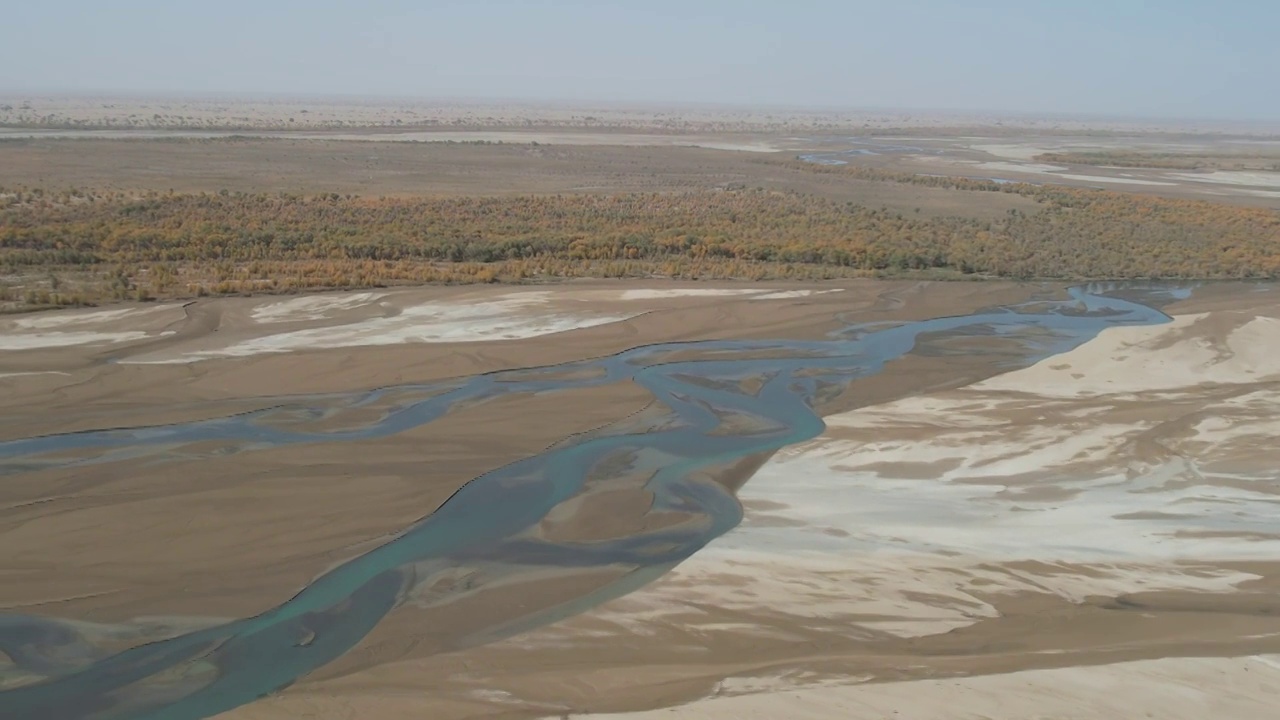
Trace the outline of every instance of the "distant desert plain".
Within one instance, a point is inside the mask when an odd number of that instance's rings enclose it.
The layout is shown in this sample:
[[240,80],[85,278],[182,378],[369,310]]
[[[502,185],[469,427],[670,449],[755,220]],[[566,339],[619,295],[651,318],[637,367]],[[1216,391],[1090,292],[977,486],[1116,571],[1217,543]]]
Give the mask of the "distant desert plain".
[[[825,112],[440,107],[340,103],[14,97],[0,101],[0,302],[0,718],[456,718],[1271,718],[1280,693],[1280,451],[1280,250],[1280,148],[1272,129]],[[1094,225],[1111,229],[1117,273],[1099,272],[1060,248],[1088,248]]]

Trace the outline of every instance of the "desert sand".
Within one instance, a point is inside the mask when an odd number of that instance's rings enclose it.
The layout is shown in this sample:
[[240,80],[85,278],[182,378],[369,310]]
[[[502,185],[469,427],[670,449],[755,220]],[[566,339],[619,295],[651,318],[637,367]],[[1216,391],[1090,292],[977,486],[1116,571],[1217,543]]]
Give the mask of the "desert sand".
[[[945,204],[946,214],[969,215],[991,198],[947,202],[942,188],[877,187],[814,177],[791,166],[797,159],[828,166],[848,165],[903,173],[1095,188],[1277,208],[1280,159],[1276,123],[1179,122],[952,113],[912,113],[822,109],[705,107],[651,108],[361,99],[144,98],[0,97],[0,164],[6,167],[5,185],[60,189],[70,186],[124,190],[234,190],[404,195],[446,193],[480,194],[619,191],[735,185],[793,188],[911,212]],[[1184,169],[1045,162],[1039,156],[1057,153],[1139,154],[1158,160],[1208,158],[1209,166],[1175,165]]]
[[740,689],[724,685],[716,698],[691,704],[678,710],[593,715],[600,720],[646,720],[650,718],[685,718],[692,720],[791,718],[799,719],[908,717],[923,720],[1008,720],[1033,717],[1061,717],[1082,720],[1098,720],[1142,716],[1181,720],[1227,717],[1243,720],[1270,718],[1274,713],[1274,685],[1280,678],[1280,660],[1273,656],[1221,659],[1171,659],[1125,663],[1104,666],[1018,672],[1003,675],[769,692],[749,685]]
[[[769,457],[740,491],[744,523],[648,586],[577,616],[494,643],[440,654],[449,630],[574,592],[556,581],[475,603],[461,615],[393,617],[352,653],[277,695],[227,713],[226,718],[361,717],[852,717],[1270,717],[1280,680],[1275,467],[1280,354],[1280,292],[1267,286],[1211,285],[1166,308],[1174,320],[1162,325],[1110,329],[1076,349],[1013,372],[965,355],[907,357],[829,403],[823,435]],[[604,355],[647,342],[710,338],[818,338],[848,322],[902,321],[970,311],[1057,292],[1051,285],[864,282],[805,286],[588,282],[543,288],[434,288],[53,312],[0,320],[0,431],[6,439],[77,429],[193,419],[279,404],[287,394],[336,392]],[[255,613],[286,597],[321,571],[428,513],[472,476],[646,407],[646,392],[624,383],[555,397],[509,396],[459,411],[432,425],[378,440],[222,454],[217,446],[175,448],[165,464],[126,455],[84,470],[38,467],[5,478],[0,533],[11,578],[0,596],[4,608],[112,624],[144,618],[229,618]],[[557,530],[587,538],[633,522],[634,498],[579,515],[603,520]]]

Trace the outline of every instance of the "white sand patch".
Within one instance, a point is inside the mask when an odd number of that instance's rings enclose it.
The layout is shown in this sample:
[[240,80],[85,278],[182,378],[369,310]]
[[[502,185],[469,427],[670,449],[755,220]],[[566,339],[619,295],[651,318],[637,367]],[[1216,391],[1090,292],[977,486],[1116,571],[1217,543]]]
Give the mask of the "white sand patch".
[[[1063,432],[1056,432],[1057,424],[1027,423],[1014,428],[1004,423],[993,425],[982,431],[939,430],[932,438],[882,441],[871,440],[882,429],[897,429],[914,436],[919,429],[932,429],[927,416],[906,415],[906,408],[894,404],[884,408],[884,413],[870,412],[859,418],[867,424],[843,426],[864,431],[870,441],[863,443],[829,442],[803,446],[805,457],[821,458],[836,470],[851,470],[883,464],[951,463],[956,469],[938,473],[941,478],[975,478],[996,479],[1073,467],[1086,462],[1102,460],[1128,441],[1131,435],[1148,429],[1156,424],[1154,420],[1129,424],[1074,424]],[[974,453],[975,445],[983,448],[979,454]]]
[[748,299],[753,301],[760,300],[790,299],[820,295],[838,292],[842,292],[844,289],[810,290],[805,289],[803,290],[795,290],[772,292],[754,296]]
[[[716,141],[695,141],[686,144],[690,147],[696,147],[710,149],[716,149],[743,152],[751,152],[764,153],[779,152],[781,149],[767,142],[749,143],[739,143]],[[678,145],[683,145],[686,143],[675,143]]]
[[251,315],[253,320],[263,323],[272,323],[327,319],[332,312],[360,307],[381,299],[386,294],[376,293],[357,293],[353,294],[312,296],[269,303],[253,308]]
[[1020,144],[976,144],[971,146],[974,150],[983,151],[998,157],[1019,160],[1029,161],[1040,155],[1055,151],[1055,149],[1046,147]]
[[678,297],[707,297],[763,294],[767,290],[755,289],[682,288],[673,288],[671,289],[634,289],[622,291],[618,298],[622,301],[664,299]]
[[842,677],[838,678],[824,677],[820,674],[807,671],[794,671],[777,675],[741,677],[728,677],[717,684],[714,696],[719,697],[746,695],[775,691],[785,691],[800,687],[810,688],[840,686],[845,686],[872,679],[871,676],[861,677]]
[[81,332],[59,332],[0,335],[0,350],[21,350],[97,344],[110,344],[145,339],[149,334],[141,331],[117,332],[113,333],[85,331]]
[[19,350],[119,343],[144,339],[158,334],[153,332],[135,328],[162,325],[167,320],[160,315],[168,310],[178,315],[181,305],[170,304],[139,308],[135,307],[88,311],[79,310],[51,311],[0,322],[0,350]]
[[1095,595],[1112,596],[1149,590],[1174,589],[1203,592],[1224,592],[1257,577],[1246,573],[1197,565],[1182,566],[1147,563],[1111,563],[1095,565],[1046,564],[1042,571],[1002,567],[986,559],[868,548],[822,551],[729,547],[719,541],[677,568],[668,578],[633,595],[593,611],[592,616],[633,634],[648,635],[664,623],[705,634],[716,624],[719,614],[703,614],[692,609],[697,604],[756,617],[784,616],[792,623],[819,619],[840,624],[846,636],[861,637],[873,631],[905,638],[941,634],[1000,614],[989,598],[1004,594],[1034,593],[1051,594],[1074,603]]
[[343,324],[273,334],[247,339],[221,348],[196,351],[176,356],[142,357],[127,360],[132,363],[177,363],[224,357],[240,357],[266,353],[280,353],[311,349],[386,345],[410,343],[476,342],[526,338],[596,326],[628,319],[634,315],[591,315],[541,310],[534,306],[546,305],[552,294],[548,292],[512,293],[496,300],[483,302],[433,302],[403,308],[399,315]]
[[45,312],[30,316],[17,318],[12,321],[13,327],[20,330],[38,330],[117,321],[127,316],[132,318],[137,316],[175,308],[175,305],[159,305],[145,308],[126,308],[109,310],[83,311],[73,310]]
[[1054,173],[1054,176],[1063,178],[1089,182],[1130,185],[1161,186],[1176,186],[1178,183],[1122,177],[1077,174],[1063,173]]
[[[766,511],[748,510],[744,523],[674,570],[668,578],[597,613],[601,618],[628,628],[669,620],[701,629],[698,620],[689,616],[689,603],[704,602],[721,609],[782,614],[800,618],[845,619],[851,635],[867,628],[906,637],[942,633],[999,614],[989,598],[1000,594],[1049,593],[1075,603],[1094,595],[1110,596],[1159,589],[1224,593],[1257,576],[1215,566],[1222,559],[1270,560],[1280,551],[1280,538],[1262,539],[1227,534],[1201,537],[1185,532],[1270,532],[1277,496],[1211,485],[1212,477],[1197,485],[1180,486],[1188,479],[1183,467],[1158,468],[1132,481],[1120,474],[1082,480],[1058,479],[1065,488],[1079,494],[1047,501],[1024,501],[1001,485],[972,484],[945,479],[908,480],[832,468],[826,459],[801,452],[770,462],[741,492],[745,502],[765,500],[783,507]],[[1042,571],[1010,567],[1018,560],[1044,563]],[[1120,519],[1134,513],[1150,513],[1151,517]],[[1270,477],[1253,478],[1263,488]]]
[[[1095,597],[1169,588],[1200,592],[1224,592],[1257,577],[1240,572],[1191,565],[1183,569],[1141,564],[1106,566],[1046,565],[1041,572],[1006,568],[973,558],[954,558],[893,552],[866,553],[843,558],[777,553],[773,554],[716,548],[677,569],[669,580],[593,612],[593,616],[632,634],[647,635],[663,624],[704,633],[717,615],[699,614],[691,609],[698,604],[760,618],[764,628],[772,616],[804,624],[818,619],[842,628],[832,631],[848,637],[866,637],[873,632],[908,638],[941,634],[1001,615],[991,597],[1028,593],[1052,594],[1072,603]],[[751,634],[768,635],[757,628]]]
[[[1015,593],[1049,593],[1068,601],[1154,590],[1227,592],[1255,576],[1221,566],[1226,561],[1270,560],[1280,555],[1280,531],[1273,522],[1280,495],[1274,481],[1274,439],[1280,432],[1280,388],[1255,386],[1256,380],[1280,376],[1280,320],[1264,317],[1195,315],[1162,326],[1112,329],[1076,350],[1023,370],[962,388],[828,417],[826,436],[777,453],[739,493],[747,508],[744,523],[675,569],[668,578],[621,601],[601,616],[625,628],[639,620],[697,625],[690,602],[749,612],[844,620],[852,636],[870,629],[908,637],[943,632],[996,615],[993,596]],[[1253,460],[1253,473],[1238,470],[1242,458]],[[1215,390],[1198,387],[1202,379],[1218,383]]]
[[1131,185],[1166,186],[1175,186],[1179,183],[1123,177],[1105,176],[1083,174],[1076,174],[1064,172],[1068,167],[1038,163],[983,162],[972,166],[973,168],[1002,173],[1029,173],[1079,181]]
[[1262,664],[1272,669],[1280,670],[1280,655],[1260,655],[1258,656],[1251,656],[1249,659]]
[[16,318],[13,322],[13,326],[18,329],[27,330],[47,329],[51,328],[116,320],[135,311],[131,308],[88,312],[49,312],[29,317]]
[[476,689],[468,693],[474,698],[488,702],[503,703],[518,703],[520,700],[508,692],[500,690],[486,689]]
[[[724,612],[784,616],[793,623],[821,619],[841,623],[849,636],[865,636],[868,629],[908,637],[943,633],[998,614],[994,607],[970,593],[974,585],[984,582],[983,593],[1022,590],[1044,592],[1037,586],[1014,582],[1000,574],[945,560],[890,553],[857,555],[857,567],[839,557],[805,553],[727,548],[718,543],[681,565],[665,581],[593,612],[593,616],[634,634],[651,634],[664,623],[707,634]],[[718,610],[711,615],[694,610],[696,604],[705,604]]]
[[1035,718],[1057,718],[1075,720],[1115,720],[1119,718],[1158,718],[1162,720],[1204,720],[1208,718],[1230,718],[1234,720],[1269,720],[1275,716],[1275,687],[1280,686],[1280,668],[1252,658],[1168,658],[1100,666],[1024,671],[1002,675],[813,687],[796,684],[784,689],[770,687],[758,693],[704,699],[678,707],[631,713],[585,715],[596,720],[774,720],[781,717],[796,720],[880,720],[893,717],[915,720],[1027,720]]
[[48,375],[59,375],[64,376],[69,375],[69,373],[57,371],[26,371],[24,372],[7,372],[9,373],[0,372],[0,379],[2,379],[29,376]]
[[[1130,393],[1198,386],[1203,383],[1261,382],[1280,378],[1280,320],[1269,317],[1256,317],[1230,334],[1220,348],[1207,339],[1193,335],[1177,339],[1180,332],[1208,316],[1201,314],[1178,316],[1170,323],[1156,326],[1107,328],[1096,339],[1068,353],[1052,357],[1026,369],[992,378],[976,385],[975,389],[1018,391],[1033,387],[1038,394],[1059,397],[1077,397],[1114,393]],[[1169,348],[1156,350],[1154,346],[1170,344]]]
[[1209,173],[1170,173],[1168,176],[1194,182],[1280,188],[1280,172],[1254,171],[1216,171]]
[[981,162],[972,167],[998,172],[1004,172],[1046,174],[1066,170],[1067,167],[1038,163]]
[[[882,462],[881,454],[844,441],[819,442],[776,460],[760,471],[742,492],[743,500],[785,504],[785,509],[754,513],[760,524],[744,523],[744,532],[726,535],[725,546],[754,550],[769,548],[782,552],[816,552],[846,557],[882,549],[926,553],[957,553],[1001,562],[1029,560],[1083,564],[1134,563],[1173,563],[1191,559],[1248,560],[1275,558],[1280,551],[1280,535],[1271,519],[1280,499],[1268,486],[1269,478],[1208,473],[1189,460],[1178,459],[1138,470],[1128,455],[1118,452],[1143,431],[1136,426],[1128,436],[1091,438],[1078,444],[1112,443],[1114,472],[1084,474],[1068,462],[1035,464],[1047,444],[1055,439],[1066,443],[1072,434],[1091,434],[1088,428],[1041,433],[1042,447],[1019,449],[1017,437],[998,444],[999,428],[965,447],[969,455],[960,467],[927,479],[908,479],[852,468]],[[1000,474],[1019,465],[1041,473],[1037,479],[1010,479]],[[930,440],[899,449],[904,456],[933,454]],[[767,519],[789,519],[791,526],[771,527]],[[1203,537],[1186,533],[1224,533]],[[1275,536],[1264,540],[1248,533]],[[1054,492],[1038,500],[1036,493]],[[983,475],[989,462],[995,470]],[[1143,513],[1153,516],[1126,520]]]
[[1275,437],[1280,437],[1280,389],[1270,387],[1228,399],[1214,405],[1217,414],[1201,419],[1191,427],[1191,435],[1183,440],[1184,443],[1197,443],[1196,448],[1202,456],[1214,459],[1228,459],[1232,453],[1232,444],[1252,443],[1261,448],[1269,448]]

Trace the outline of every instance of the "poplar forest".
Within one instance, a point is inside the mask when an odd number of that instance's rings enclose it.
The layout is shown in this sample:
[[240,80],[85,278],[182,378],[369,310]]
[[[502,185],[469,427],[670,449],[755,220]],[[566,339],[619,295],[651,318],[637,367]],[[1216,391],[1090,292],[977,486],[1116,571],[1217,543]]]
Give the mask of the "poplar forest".
[[1273,279],[1280,276],[1280,213],[1272,209],[1094,189],[921,176],[869,168],[804,166],[805,172],[849,175],[865,181],[941,187],[973,193],[1013,193],[1035,200],[1034,211],[1010,210],[998,220],[929,215],[867,206],[799,192],[753,188],[489,197],[372,197],[334,193],[170,192],[0,187],[0,301],[7,310],[224,294],[273,293],[431,283],[518,283],[582,277],[765,280],[917,275],[930,278],[1095,279]]

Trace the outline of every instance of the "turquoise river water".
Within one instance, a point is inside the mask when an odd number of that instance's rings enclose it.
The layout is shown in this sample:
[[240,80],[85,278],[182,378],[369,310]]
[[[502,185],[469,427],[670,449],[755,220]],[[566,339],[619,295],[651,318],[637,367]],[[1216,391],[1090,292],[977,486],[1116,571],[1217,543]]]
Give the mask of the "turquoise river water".
[[[492,573],[515,579],[527,568],[627,567],[615,582],[572,602],[507,623],[470,640],[472,644],[503,638],[574,614],[650,582],[740,522],[742,509],[730,490],[705,479],[705,472],[744,458],[817,437],[825,425],[813,408],[824,398],[909,353],[973,355],[973,337],[1001,350],[997,359],[1011,370],[1076,347],[1110,326],[1158,324],[1170,319],[1157,308],[1187,292],[1157,287],[1091,286],[1071,289],[1069,299],[1039,301],[962,316],[892,324],[852,325],[816,341],[713,341],[643,346],[608,357],[551,367],[504,371],[436,384],[390,387],[365,392],[289,399],[276,407],[223,418],[155,427],[91,431],[0,442],[0,477],[58,465],[83,466],[148,456],[157,462],[188,443],[218,441],[234,453],[293,444],[349,442],[387,436],[430,423],[455,408],[512,393],[543,393],[632,381],[652,392],[661,411],[563,441],[549,450],[475,478],[435,511],[382,544],[321,574],[286,602],[250,617],[155,637],[136,631],[139,645],[118,649],[127,632],[43,615],[0,614],[0,687],[0,718],[195,720],[229,710],[281,689],[347,652],[440,573],[461,563],[488,563]],[[619,539],[579,544],[538,539],[528,530],[579,492],[607,460],[627,456],[626,473],[645,472],[656,510],[676,510],[702,520]],[[335,409],[380,409],[376,420],[341,429],[307,430],[307,424],[331,416]],[[727,414],[752,420],[724,429]],[[741,380],[758,379],[749,393]],[[423,458],[423,474],[430,474],[430,458]]]

